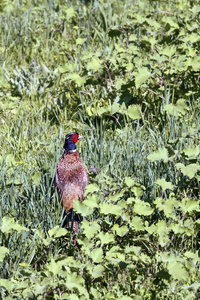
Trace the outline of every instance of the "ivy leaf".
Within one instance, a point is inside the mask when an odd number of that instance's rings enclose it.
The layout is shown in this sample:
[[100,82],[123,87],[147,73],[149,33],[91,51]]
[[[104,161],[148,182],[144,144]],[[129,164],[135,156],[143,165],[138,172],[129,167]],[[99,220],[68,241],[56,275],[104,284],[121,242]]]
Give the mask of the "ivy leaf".
[[97,265],[95,266],[91,267],[93,268],[88,267],[90,268],[87,267],[87,268],[89,271],[89,272],[93,278],[98,278],[103,276],[104,268],[102,265]]
[[73,74],[72,73],[71,78],[78,86],[79,87],[81,87],[86,81],[86,77],[82,77],[78,75],[80,74]]
[[164,191],[168,189],[173,190],[175,186],[170,182],[167,182],[163,177],[162,179],[159,179],[156,181],[156,185],[157,184],[162,187],[162,191]]
[[181,280],[186,280],[188,278],[188,274],[183,265],[181,262],[171,261],[173,262],[169,262],[167,268],[169,272],[172,276],[174,279]]
[[47,265],[46,266],[47,269],[55,275],[59,274],[61,271],[61,267],[58,263],[57,264],[53,258],[52,258],[50,263]]
[[140,68],[138,69],[138,73],[135,77],[135,79],[136,89],[137,89],[145,82],[151,77],[151,73],[149,72],[147,68],[143,67],[144,68]]
[[150,204],[142,201],[137,202],[134,206],[134,212],[137,214],[145,216],[151,215],[153,213],[154,209],[150,207]]
[[76,14],[74,8],[70,7],[72,8],[68,8],[65,12],[67,15],[67,20],[69,20],[75,16]]
[[68,230],[64,228],[59,228],[56,233],[55,236],[55,238],[58,238],[68,235]]
[[122,211],[122,208],[120,206],[114,205],[110,203],[101,203],[100,206],[100,210],[101,214],[106,214],[104,215],[113,214],[118,216],[121,215]]
[[1,247],[0,248],[0,262],[4,262],[3,261],[7,253],[9,253],[9,249],[3,246]]
[[141,197],[143,194],[143,192],[141,188],[137,186],[135,186],[131,188],[131,190],[134,194],[136,197]]
[[170,58],[171,57],[175,54],[176,50],[176,47],[174,46],[169,46],[165,47],[161,52],[160,50],[160,54],[164,55]]
[[180,206],[183,210],[185,212],[200,211],[199,208],[199,201],[195,199],[186,198],[185,197],[179,205],[180,205]]
[[65,66],[60,66],[59,65],[58,70],[61,74],[66,73],[68,72],[73,73],[76,67],[76,65],[67,63],[68,64],[63,65]]
[[93,213],[93,208],[91,207],[86,205],[78,200],[74,200],[73,202],[74,206],[74,210],[78,213],[82,215],[84,217],[85,217]]
[[86,220],[85,219],[82,223],[82,228],[84,229],[84,233],[88,239],[90,239],[94,236],[97,231],[100,231],[100,225],[99,227],[98,223],[94,222],[91,223]]
[[147,156],[147,159],[154,162],[155,161],[164,160],[164,162],[167,162],[168,160],[168,152],[166,148],[159,148],[158,151],[156,151],[152,153]]
[[97,57],[93,57],[91,61],[88,63],[87,68],[94,71],[94,72],[98,71],[101,67],[101,62],[99,58]]
[[177,169],[180,169],[183,174],[184,175],[188,176],[191,180],[193,178],[198,170],[200,170],[200,165],[196,164],[190,164],[186,166],[185,167],[182,163],[178,163],[175,165]]
[[86,81],[86,77],[82,77],[78,75],[80,74],[73,73],[75,74],[70,74],[66,76],[65,76],[63,80],[65,81],[66,80],[71,80],[75,82],[78,86],[79,87],[81,87]]
[[78,38],[76,41],[76,45],[81,45],[88,39],[84,38]]
[[11,279],[0,279],[0,287],[3,287],[9,292],[13,290],[15,286],[15,284],[11,282]]
[[95,263],[99,263],[103,261],[103,252],[102,248],[96,248],[98,249],[94,249],[91,253],[90,256],[93,262]]
[[139,107],[135,105],[130,105],[126,111],[125,113],[129,116],[132,120],[141,119],[141,113]]
[[5,233],[9,233],[10,231],[15,230],[18,232],[22,232],[23,230],[27,231],[29,230],[25,227],[17,223],[13,218],[3,217],[2,221],[2,225],[0,227],[1,231]]
[[129,230],[127,226],[126,225],[119,227],[118,223],[117,225],[116,223],[113,227],[113,230],[117,232],[116,233],[118,236],[123,237]]
[[185,102],[185,99],[179,99],[175,105],[173,104],[169,104],[165,105],[164,110],[168,112],[169,114],[173,116],[180,115],[185,115],[188,108]]
[[86,186],[85,190],[85,194],[91,193],[99,191],[99,186],[96,184],[90,184]]
[[101,245],[108,244],[112,242],[114,242],[115,238],[114,240],[114,236],[113,234],[100,232],[97,236],[101,241]]
[[129,177],[125,177],[125,184],[129,187],[133,186],[135,183],[135,181]]
[[136,216],[132,218],[130,225],[133,229],[137,231],[144,230],[144,226],[143,221],[140,217]]
[[[65,278],[65,285],[69,290],[73,289],[77,289],[78,290],[80,294],[84,295],[86,298],[86,299],[90,298],[87,296],[89,296],[87,291],[84,287],[84,280],[81,276],[76,274],[76,272],[74,272],[67,274],[67,276]],[[80,300],[80,297],[79,298]]]
[[56,234],[59,228],[59,227],[57,224],[56,226],[49,230],[48,231],[49,236],[52,237]]
[[188,158],[196,158],[200,153],[200,147],[199,145],[195,147],[193,146],[191,146],[185,149],[183,152]]

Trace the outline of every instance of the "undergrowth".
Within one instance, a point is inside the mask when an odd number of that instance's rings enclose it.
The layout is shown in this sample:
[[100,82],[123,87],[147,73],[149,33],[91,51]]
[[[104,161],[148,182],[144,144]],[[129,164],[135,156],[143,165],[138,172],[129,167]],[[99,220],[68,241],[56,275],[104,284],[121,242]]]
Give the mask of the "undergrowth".
[[[0,197],[0,234],[1,238],[0,251],[0,287],[2,299],[161,299],[199,299],[199,181],[200,177],[199,74],[200,63],[199,52],[198,16],[200,9],[197,1],[134,1],[78,1],[74,0],[66,1],[16,1],[4,0],[0,5],[1,40],[0,113],[0,162],[1,166]],[[83,202],[74,201],[74,209],[79,215],[81,222],[75,245],[73,233],[63,227],[66,217],[57,196],[54,184],[55,168],[62,154],[65,135],[75,130],[85,138],[76,144],[82,160],[87,168],[90,179]]]

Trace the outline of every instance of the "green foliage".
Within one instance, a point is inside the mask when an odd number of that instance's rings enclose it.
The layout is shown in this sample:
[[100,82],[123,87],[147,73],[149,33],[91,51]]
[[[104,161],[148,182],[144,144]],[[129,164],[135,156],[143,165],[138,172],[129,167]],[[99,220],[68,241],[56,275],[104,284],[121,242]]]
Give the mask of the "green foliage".
[[[0,84],[0,162],[1,166],[0,197],[1,201],[0,212],[0,286],[2,299],[165,299],[200,299],[199,269],[200,181],[199,72],[200,67],[199,48],[199,28],[198,17],[200,10],[198,0],[156,1],[116,1],[77,1],[5,0],[0,3],[0,30],[1,36],[0,53],[1,59]],[[74,234],[63,227],[66,219],[53,184],[56,164],[60,159],[65,133],[76,130],[86,138],[77,144],[78,151],[89,172],[90,182],[86,189],[84,202],[74,201],[74,209],[82,221],[75,241]]]

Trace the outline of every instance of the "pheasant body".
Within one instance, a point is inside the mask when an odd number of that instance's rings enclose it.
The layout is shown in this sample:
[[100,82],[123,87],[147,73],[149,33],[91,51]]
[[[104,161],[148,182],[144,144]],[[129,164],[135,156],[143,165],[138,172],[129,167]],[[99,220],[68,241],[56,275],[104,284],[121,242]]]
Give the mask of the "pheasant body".
[[[60,161],[57,166],[56,170],[55,179],[55,184],[57,187],[58,194],[62,201],[62,205],[68,213],[73,207],[73,200],[78,200],[82,201],[86,185],[89,183],[89,179],[87,171],[79,156],[79,154],[76,148],[75,144],[81,136],[76,133],[71,133],[66,136],[65,141],[64,148],[64,152]],[[74,231],[77,231],[77,223]]]

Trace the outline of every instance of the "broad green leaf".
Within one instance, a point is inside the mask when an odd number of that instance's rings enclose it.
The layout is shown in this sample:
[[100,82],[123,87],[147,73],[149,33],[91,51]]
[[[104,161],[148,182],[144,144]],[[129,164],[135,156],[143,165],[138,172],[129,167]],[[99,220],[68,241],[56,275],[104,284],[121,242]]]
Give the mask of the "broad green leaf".
[[58,238],[68,235],[68,230],[64,228],[59,228],[56,233],[55,236],[55,238]]
[[198,251],[195,252],[195,253],[191,251],[186,251],[184,254],[184,256],[190,259],[196,264],[198,261],[199,263],[199,258]]
[[199,211],[200,211],[199,204],[199,200],[191,198],[184,198],[180,204],[179,204],[181,208],[182,208],[184,212]]
[[130,105],[126,111],[126,114],[133,120],[140,119],[141,117],[141,113],[139,107],[136,105]]
[[5,233],[8,233],[13,230],[16,230],[17,232],[28,231],[28,229],[27,228],[23,226],[18,224],[13,218],[5,217],[3,217],[2,221],[2,225],[0,227],[1,231]]
[[134,217],[133,217],[131,222],[130,225],[133,229],[137,231],[144,230],[144,226],[143,221],[140,217],[136,216]]
[[76,41],[76,45],[81,45],[88,39],[84,38],[78,38]]
[[103,261],[103,252],[102,248],[98,248],[96,249],[95,249],[91,252],[90,257],[94,263],[99,263]]
[[74,71],[76,67],[77,66],[69,63],[65,64],[64,66],[60,66],[58,67],[58,71],[62,74],[63,73],[70,72],[70,73],[74,72]]
[[164,162],[167,162],[168,160],[168,152],[166,148],[159,148],[158,151],[156,151],[152,153],[147,156],[147,159],[154,162],[155,161],[164,160]]
[[140,187],[136,186],[133,186],[131,189],[131,190],[134,194],[136,197],[141,197],[143,195],[143,191]]
[[188,108],[185,102],[185,99],[179,99],[175,105],[173,104],[169,104],[165,105],[164,110],[168,112],[169,114],[173,116],[180,115],[185,115],[187,111]]
[[125,253],[120,253],[119,251],[120,249],[117,250],[117,247],[115,246],[113,247],[108,251],[106,253],[106,259],[110,262],[116,265],[117,264],[118,264],[122,261],[126,261],[125,258]]
[[73,202],[74,206],[74,210],[78,213],[82,215],[84,217],[85,217],[93,213],[93,208],[91,207],[86,205],[78,200],[74,200]]
[[101,245],[103,246],[104,244],[108,244],[114,242],[115,238],[114,240],[114,235],[110,233],[107,232],[107,233],[100,232],[97,236],[97,239],[98,237],[101,241]]
[[8,252],[9,254],[9,249],[3,246],[1,247],[0,248],[0,262],[3,262],[4,258],[5,257]]
[[200,165],[196,164],[190,164],[186,166],[185,167],[182,163],[178,163],[175,165],[177,169],[180,169],[183,174],[184,175],[188,176],[191,180],[193,178],[198,170],[200,170]]
[[152,234],[157,232],[157,226],[154,224],[150,226],[146,226],[145,229],[146,229],[148,233]]
[[175,205],[177,204],[177,200],[173,198],[166,200],[162,198],[157,197],[155,201],[154,200],[154,204],[156,204],[156,206],[159,210],[164,211],[165,215],[168,217],[172,216],[172,214],[174,210]]
[[179,280],[187,280],[188,276],[189,275],[181,262],[180,262],[173,261],[168,263],[167,268],[169,272],[176,281],[176,279]]
[[164,191],[168,189],[173,190],[175,186],[170,182],[167,182],[163,177],[162,179],[158,179],[156,182],[156,184],[157,184],[162,187],[163,192]]
[[81,87],[86,81],[86,77],[82,77],[77,74],[73,73],[75,74],[71,74],[70,77],[70,79],[74,81],[78,86],[79,87]]
[[147,216],[152,214],[154,210],[154,209],[150,207],[150,204],[142,201],[137,202],[134,206],[134,213],[141,215]]
[[63,81],[67,80],[71,80],[75,82],[78,86],[79,87],[81,87],[86,81],[86,77],[82,77],[78,75],[80,74],[73,73],[75,74],[70,74],[64,77]]
[[12,283],[11,279],[0,279],[0,287],[4,287],[8,292],[12,291],[14,289],[15,285],[16,284]]
[[192,158],[196,158],[200,153],[200,146],[198,145],[199,146],[194,147],[196,146],[191,146],[185,149],[183,152],[187,157]]
[[67,15],[67,19],[69,20],[75,16],[76,14],[74,8],[70,7],[72,8],[68,8],[65,12]]
[[61,295],[61,298],[59,296],[59,299],[63,299],[66,300],[66,299],[73,300],[80,300],[80,297],[75,294],[74,294],[69,295],[69,293],[65,293]]
[[80,294],[84,295],[87,298],[85,299],[89,299],[87,290],[84,287],[84,278],[83,280],[82,276],[76,274],[76,272],[73,272],[69,274],[67,272],[67,276],[65,278],[65,285],[69,290],[74,289],[74,288],[78,290]]
[[115,233],[120,236],[121,237],[122,237],[129,231],[128,227],[124,225],[124,226],[119,227],[118,223],[117,225],[116,223],[113,227],[113,230],[117,232]]
[[135,182],[132,178],[128,177],[125,177],[125,184],[129,187],[133,186],[135,183]]
[[110,195],[109,198],[111,201],[115,201],[121,199],[119,198],[123,197],[124,193],[124,191],[119,192],[121,193],[117,193],[113,195]]
[[146,67],[142,67],[144,68],[140,68],[138,69],[138,73],[135,77],[135,79],[136,89],[137,89],[145,82],[151,77],[151,74]]
[[122,208],[120,206],[109,203],[101,203],[100,206],[100,210],[101,214],[102,214],[109,215],[107,214],[121,215],[122,211]]
[[81,225],[84,230],[84,233],[88,239],[91,239],[96,233],[96,232],[100,231],[100,227],[98,223],[94,222],[91,223],[86,220],[84,220]]
[[89,200],[88,198],[84,200],[84,204],[87,206],[88,206],[92,208],[97,208],[99,206],[97,202],[92,200],[91,197]]
[[127,246],[125,249],[125,253],[133,253],[139,256],[139,255],[141,251],[141,247],[133,246]]
[[88,63],[87,68],[96,72],[97,71],[101,68],[101,64],[102,64],[99,58],[97,57],[93,57],[91,61]]
[[164,55],[170,58],[176,53],[176,47],[174,46],[168,46],[166,47],[161,51],[158,53]]
[[93,278],[98,278],[104,276],[104,267],[101,265],[97,265],[95,266],[91,267],[93,268],[89,268],[89,272]]
[[61,267],[58,263],[57,264],[53,258],[52,258],[50,263],[46,265],[46,268],[55,275],[59,274],[60,273],[62,268]]
[[131,204],[136,202],[136,198],[135,197],[131,197],[127,199],[127,204]]
[[[197,56],[193,58],[189,58],[187,61],[187,65],[192,68],[195,72],[198,72],[200,69],[200,60],[199,56]],[[198,34],[198,37],[200,40],[199,36]]]
[[99,191],[99,186],[96,184],[90,184],[86,186],[85,190],[85,194],[91,193]]
[[48,233],[50,237],[54,236],[57,232],[59,228],[59,227],[57,224],[56,226],[48,231]]

